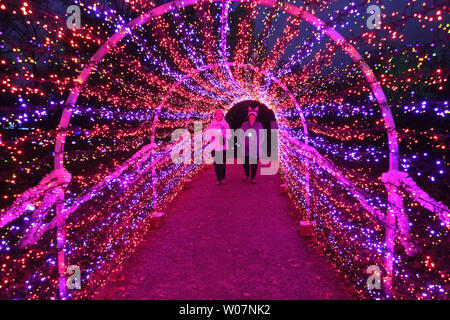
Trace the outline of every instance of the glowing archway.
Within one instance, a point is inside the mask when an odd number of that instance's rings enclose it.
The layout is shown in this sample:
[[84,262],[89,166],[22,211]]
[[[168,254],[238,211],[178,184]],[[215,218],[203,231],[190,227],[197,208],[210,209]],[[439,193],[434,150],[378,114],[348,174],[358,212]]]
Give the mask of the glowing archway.
[[303,111],[298,102],[292,93],[283,82],[278,79],[267,72],[260,70],[256,67],[249,64],[239,64],[232,62],[226,62],[208,65],[198,68],[183,76],[183,78],[173,84],[167,92],[165,96],[158,106],[155,117],[152,124],[152,133],[151,140],[153,144],[155,141],[155,137],[156,129],[160,113],[166,102],[168,98],[177,87],[189,78],[198,73],[202,72],[206,70],[220,67],[225,66],[227,69],[231,67],[248,68],[269,78],[273,81],[280,87],[281,87],[291,100],[295,107],[299,112],[304,134],[305,134],[305,144],[308,145],[308,131],[305,117]]
[[[332,28],[327,26],[323,21],[306,11],[294,5],[274,0],[255,0],[258,5],[263,5],[272,8],[276,6],[280,9],[309,23],[319,31],[321,31],[334,41],[354,62],[365,76],[381,109],[387,133],[389,146],[389,172],[394,172],[398,170],[398,139],[394,121],[385,95],[379,82],[368,65],[354,47],[346,41],[344,37]],[[115,47],[126,35],[130,34],[132,29],[143,25],[150,21],[154,18],[178,9],[194,5],[202,2],[202,0],[176,0],[157,7],[133,20],[106,41],[91,58],[89,63],[82,71],[75,81],[76,85],[72,90],[65,103],[65,107],[59,123],[59,131],[56,137],[54,166],[56,170],[63,168],[66,131],[70,122],[72,112],[72,108],[75,104],[82,89],[86,83],[93,69],[111,49]],[[395,188],[387,188],[389,205],[386,220],[387,226],[386,242],[387,254],[386,258],[387,280],[386,285],[389,289],[392,272],[395,231],[390,226],[395,226],[396,212],[403,209],[403,199],[396,193]],[[64,229],[65,224],[63,210],[65,206],[61,203],[57,205],[57,213],[58,227],[57,231],[58,261],[59,266],[64,266],[64,258],[63,245],[65,240]],[[297,109],[301,110],[293,95],[289,92],[288,88],[277,80],[273,79],[295,102]],[[224,29],[222,25],[222,51],[225,47]],[[231,73],[229,69],[234,63],[223,61],[229,73]],[[153,121],[152,134],[154,138],[154,132],[157,121],[157,116]],[[165,98],[158,108],[159,113],[167,98]],[[301,122],[305,124],[305,120],[301,112]],[[223,0],[209,0],[210,3],[218,2]],[[229,0],[235,2],[246,2],[242,0]],[[177,82],[171,89],[170,93],[179,83]],[[60,274],[64,272],[64,268],[59,268]],[[222,14],[222,23],[226,20]],[[60,287],[66,284],[60,281]],[[191,74],[201,72],[197,70]]]
[[[380,84],[373,72],[363,58],[352,45],[348,43],[342,35],[332,28],[327,26],[323,21],[306,11],[294,5],[282,2],[280,3],[275,0],[256,0],[258,5],[262,5],[270,7],[279,6],[280,9],[309,23],[315,27],[318,31],[322,31],[336,43],[358,66],[366,78],[380,106],[387,131],[389,147],[389,170],[398,170],[398,139],[394,121],[386,97]],[[69,125],[72,112],[71,108],[75,105],[82,88],[84,87],[95,65],[97,65],[110,50],[127,35],[131,33],[131,29],[141,26],[147,23],[152,19],[180,8],[191,6],[203,2],[200,0],[176,0],[162,5],[155,8],[133,20],[106,41],[96,52],[91,58],[89,63],[82,71],[75,81],[78,84],[72,89],[70,94],[65,103],[66,107],[63,111],[59,125],[60,131],[57,135],[55,146],[55,158],[54,163],[55,169],[59,169],[63,168],[64,155],[65,130]],[[218,2],[222,0],[210,0],[211,3]],[[246,2],[241,0],[229,0],[235,2]]]

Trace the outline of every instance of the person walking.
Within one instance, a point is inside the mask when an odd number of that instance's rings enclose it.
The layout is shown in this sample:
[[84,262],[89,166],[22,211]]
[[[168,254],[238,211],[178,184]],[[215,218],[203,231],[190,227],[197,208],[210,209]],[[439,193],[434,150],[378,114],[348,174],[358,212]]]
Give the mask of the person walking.
[[248,121],[244,122],[241,127],[240,135],[240,142],[242,155],[244,159],[244,163],[243,164],[245,175],[242,182],[247,182],[251,176],[251,183],[256,185],[256,180],[255,180],[258,164],[259,159],[262,154],[262,144],[264,140],[265,136],[262,124],[258,121],[256,121],[258,110],[258,108],[253,108],[249,107],[248,114]]
[[209,145],[214,162],[214,167],[217,179],[216,184],[218,185],[222,184],[226,184],[225,176],[226,174],[226,151],[228,148],[228,140],[232,137],[229,125],[225,119],[225,115],[223,109],[216,109],[213,120],[209,126],[206,134],[207,136],[207,140],[211,142]]

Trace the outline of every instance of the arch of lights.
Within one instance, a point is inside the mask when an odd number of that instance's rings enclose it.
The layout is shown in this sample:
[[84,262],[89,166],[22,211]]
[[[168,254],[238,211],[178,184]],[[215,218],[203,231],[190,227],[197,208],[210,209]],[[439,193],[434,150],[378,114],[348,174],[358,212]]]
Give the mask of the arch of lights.
[[[387,192],[389,205],[385,215],[372,207],[366,199],[334,164],[319,154],[316,149],[308,145],[308,132],[302,109],[294,96],[284,84],[268,73],[250,65],[239,64],[226,61],[226,29],[222,21],[227,18],[228,11],[223,9],[222,16],[221,38],[222,44],[222,62],[215,65],[203,66],[193,71],[172,86],[158,107],[156,115],[152,122],[152,143],[148,148],[144,148],[131,158],[131,162],[149,158],[151,163],[150,168],[162,158],[153,153],[158,117],[171,92],[181,83],[194,74],[210,68],[225,66],[235,86],[245,91],[234,79],[231,67],[238,68],[249,68],[266,76],[276,83],[286,92],[299,112],[303,126],[305,142],[303,143],[291,136],[286,132],[281,132],[282,146],[288,144],[297,146],[297,150],[303,152],[305,158],[307,182],[306,188],[309,188],[309,165],[313,163],[329,173],[343,185],[360,203],[368,212],[378,215],[380,219],[385,225],[386,232],[384,269],[386,273],[385,282],[385,293],[387,297],[391,297],[394,257],[394,246],[395,238],[399,235],[406,252],[413,254],[415,250],[409,239],[408,221],[404,214],[403,201],[403,194],[399,191],[400,187],[409,191],[411,196],[424,207],[438,214],[442,221],[449,227],[450,215],[447,207],[435,201],[420,189],[410,178],[400,174],[398,170],[399,165],[398,152],[398,140],[394,121],[384,93],[379,82],[367,64],[358,52],[339,33],[311,14],[293,5],[272,0],[258,0],[258,4],[270,7],[279,6],[282,10],[311,24],[319,31],[325,34],[355,62],[368,82],[381,109],[389,144],[389,171],[382,176]],[[132,21],[106,41],[91,58],[89,63],[75,81],[76,85],[71,91],[61,118],[55,146],[55,157],[54,164],[56,173],[64,172],[63,166],[64,156],[64,144],[72,113],[72,109],[75,105],[79,95],[95,67],[111,49],[115,47],[123,38],[132,33],[133,28],[144,25],[154,18],[181,8],[194,5],[201,2],[200,0],[170,2],[155,8],[137,18]],[[64,246],[65,242],[65,218],[79,207],[64,208],[64,187],[57,189],[56,194],[56,216],[58,254],[59,280],[61,297],[65,297],[65,264]],[[19,214],[10,212],[0,218],[0,226],[4,226]],[[70,174],[64,173],[64,183],[70,182]],[[113,176],[117,177],[124,169],[119,168]],[[50,187],[52,181],[44,181],[43,185]],[[220,2],[220,0],[212,0],[210,2]],[[150,160],[156,156],[156,160]],[[237,0],[231,1],[242,2]]]
[[[290,14],[298,17],[314,26],[319,31],[324,30],[325,34],[329,37],[356,63],[363,73],[370,85],[382,111],[382,115],[385,122],[389,143],[389,172],[398,171],[398,147],[397,134],[394,121],[385,95],[380,84],[371,70],[360,54],[335,30],[313,15],[294,5],[282,2],[281,9]],[[88,66],[84,68],[79,77],[74,81],[79,84],[72,90],[65,104],[71,107],[75,105],[79,94],[96,64],[119,42],[127,35],[131,33],[133,28],[140,26],[148,22],[153,18],[183,7],[190,6],[200,2],[200,0],[178,0],[164,4],[133,20],[129,24],[106,41],[92,57]],[[403,201],[392,188],[388,188],[389,202],[393,204],[387,219],[387,230],[392,230],[389,226],[395,225],[396,217],[400,215],[399,211],[403,210]],[[394,250],[395,233],[389,231],[386,236],[386,244],[388,252],[386,259],[387,280],[386,284],[388,295],[390,291],[392,273],[393,255],[389,254]],[[65,132],[57,135],[55,150],[55,170],[63,169]],[[58,231],[60,273],[65,272],[64,253],[62,249],[64,245],[64,230],[61,226]],[[59,127],[64,130],[69,125],[71,114],[71,108],[64,108]],[[257,4],[272,7],[280,4],[275,0],[258,0]],[[61,220],[59,225],[64,226],[64,219],[63,208],[56,209]],[[61,278],[60,283],[61,291],[65,286],[65,281]],[[222,0],[213,0],[210,2],[217,2]],[[225,28],[222,25],[222,35]],[[222,36],[222,42],[227,40]],[[153,140],[155,127],[153,126]],[[157,110],[160,112],[162,105]],[[398,209],[393,209],[395,205]],[[227,47],[223,44],[222,48]],[[406,222],[403,227],[407,226]]]
[[291,91],[287,87],[286,85],[279,80],[268,73],[248,64],[238,64],[231,62],[224,62],[216,64],[204,66],[197,69],[187,74],[180,80],[172,85],[163,99],[157,108],[156,114],[152,124],[152,129],[151,142],[154,143],[155,141],[155,136],[158,120],[162,109],[166,103],[168,98],[171,94],[178,86],[189,78],[193,75],[206,70],[214,68],[218,68],[223,66],[227,67],[248,68],[269,78],[282,88],[289,97],[295,107],[299,112],[305,138],[305,144],[308,145],[308,131],[307,126],[303,112],[301,108]]

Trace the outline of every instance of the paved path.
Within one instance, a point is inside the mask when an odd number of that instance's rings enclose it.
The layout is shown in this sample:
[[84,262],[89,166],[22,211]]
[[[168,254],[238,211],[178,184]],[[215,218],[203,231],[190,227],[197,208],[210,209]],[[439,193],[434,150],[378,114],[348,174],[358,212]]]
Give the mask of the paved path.
[[228,185],[216,186],[213,168],[202,172],[194,178],[192,187],[183,191],[166,211],[165,223],[160,229],[149,232],[147,239],[125,263],[125,267],[116,281],[106,286],[95,298],[100,299],[353,299],[352,293],[344,285],[325,258],[318,254],[304,238],[300,237],[288,197],[279,193],[279,176],[258,176],[256,185],[241,182],[242,166],[228,165],[227,170]]

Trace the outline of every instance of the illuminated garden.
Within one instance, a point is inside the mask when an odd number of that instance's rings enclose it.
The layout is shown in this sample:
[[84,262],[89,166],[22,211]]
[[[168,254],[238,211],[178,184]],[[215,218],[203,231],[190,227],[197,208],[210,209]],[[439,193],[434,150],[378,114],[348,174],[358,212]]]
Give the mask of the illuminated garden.
[[[174,1],[124,0],[0,0],[0,299],[91,299],[127,268],[130,259],[146,240],[151,254],[153,237],[164,231],[165,225],[153,232],[155,216],[169,210],[175,201],[205,208],[205,201],[190,197],[189,189],[197,188],[227,204],[227,194],[215,190],[245,191],[253,186],[230,180],[224,188],[210,185],[201,176],[212,177],[211,166],[203,162],[175,163],[170,156],[182,143],[171,135],[179,127],[192,134],[193,156],[203,153],[206,145],[202,138],[217,108],[222,108],[230,119],[236,106],[257,102],[265,112],[273,113],[276,125],[278,175],[262,177],[252,198],[242,195],[243,203],[259,198],[255,205],[264,208],[265,202],[282,197],[291,205],[294,224],[305,223],[313,229],[307,240],[335,272],[332,276],[349,288],[354,299],[447,299],[450,288],[449,134],[450,6],[446,0],[287,0],[178,0]],[[382,279],[381,288],[368,290],[367,283],[369,266],[377,266]],[[81,288],[67,288],[68,266],[77,266],[81,271]],[[191,213],[168,213],[168,223]],[[265,182],[285,190],[263,191]],[[251,221],[240,232],[254,233]],[[79,21],[71,17],[80,9]],[[172,251],[180,250],[175,242]]]

